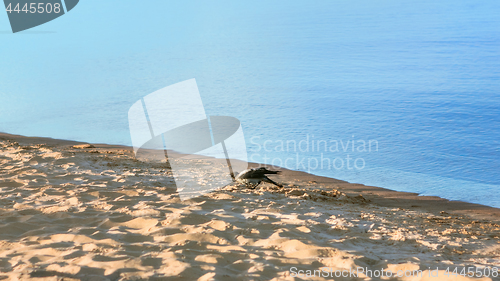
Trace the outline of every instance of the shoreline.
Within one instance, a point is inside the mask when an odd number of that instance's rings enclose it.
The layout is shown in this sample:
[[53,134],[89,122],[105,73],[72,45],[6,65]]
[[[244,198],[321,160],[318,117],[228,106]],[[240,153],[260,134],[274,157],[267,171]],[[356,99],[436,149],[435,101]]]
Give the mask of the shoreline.
[[[372,276],[370,272],[421,272],[409,279],[401,273],[390,280],[412,281],[446,280],[497,280],[500,263],[500,236],[499,209],[480,205],[362,185],[285,169],[278,175],[269,175],[272,179],[282,184],[284,188],[265,183],[254,189],[231,184],[216,175],[227,173],[227,167],[211,158],[201,158],[195,155],[176,159],[176,177],[186,178],[195,189],[209,191],[184,200],[170,170],[164,162],[137,160],[131,146],[98,144],[0,133],[0,217],[0,279],[23,280],[39,277],[48,277],[52,280],[143,280],[151,278],[175,278],[185,280],[296,280],[310,272],[328,272],[313,280],[330,280],[340,272],[358,272],[344,280],[389,280],[388,276]],[[463,275],[449,276],[452,272],[465,272],[476,271],[475,277]],[[249,167],[261,166],[250,162]]]
[[[420,210],[434,213],[449,214],[463,216],[468,216],[473,219],[500,223],[500,208],[493,207],[480,204],[450,200],[436,196],[421,196],[417,193],[397,191],[385,188],[349,182],[332,178],[316,175],[305,172],[286,169],[281,167],[277,169],[283,172],[276,178],[280,179],[297,180],[334,187],[349,196],[361,196],[377,206],[395,208]],[[0,140],[13,140],[21,144],[31,144],[35,143],[70,147],[75,145],[90,144],[96,149],[109,150],[127,150],[132,153],[133,148],[129,146],[81,142],[77,141],[56,139],[45,137],[31,137],[0,132]],[[249,162],[249,168],[264,166],[270,167],[264,164],[254,163]]]

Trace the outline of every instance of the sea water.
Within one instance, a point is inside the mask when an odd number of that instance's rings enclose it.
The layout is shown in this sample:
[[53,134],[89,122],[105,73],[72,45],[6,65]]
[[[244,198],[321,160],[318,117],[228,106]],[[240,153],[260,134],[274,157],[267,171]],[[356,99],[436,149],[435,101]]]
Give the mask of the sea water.
[[142,97],[163,87],[192,78],[196,79],[207,115],[224,115],[236,117],[242,122],[250,161],[276,165],[358,183],[500,207],[500,7],[500,1],[488,1],[209,1],[174,3],[163,1],[132,2],[87,0],[81,2],[69,13],[53,21],[23,32],[12,34],[6,13],[0,12],[0,131],[31,136],[42,136],[91,142],[131,145],[127,116],[129,107]]

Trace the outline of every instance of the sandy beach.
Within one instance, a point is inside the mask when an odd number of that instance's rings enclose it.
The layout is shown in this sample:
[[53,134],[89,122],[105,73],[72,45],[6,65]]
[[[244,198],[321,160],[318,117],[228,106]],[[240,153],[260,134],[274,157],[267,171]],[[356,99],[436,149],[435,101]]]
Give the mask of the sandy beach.
[[500,209],[474,204],[383,189],[282,169],[282,173],[272,178],[286,186],[281,189],[265,183],[254,190],[231,186],[185,201],[179,199],[174,182],[165,165],[137,161],[130,147],[81,143],[69,141],[1,134],[0,138],[0,280],[272,280],[500,280],[497,276],[500,265]]

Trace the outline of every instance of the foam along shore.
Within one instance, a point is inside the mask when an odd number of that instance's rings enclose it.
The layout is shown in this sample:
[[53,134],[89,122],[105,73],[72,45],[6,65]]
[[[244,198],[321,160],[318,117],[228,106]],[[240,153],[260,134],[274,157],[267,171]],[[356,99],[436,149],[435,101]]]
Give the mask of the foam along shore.
[[[280,175],[272,178],[286,185],[282,190],[266,183],[253,191],[231,186],[182,202],[176,192],[175,183],[164,164],[137,161],[130,147],[98,144],[87,144],[70,141],[12,135],[0,133],[0,279],[79,280],[125,280],[175,278],[182,280],[298,280],[303,278],[313,280],[447,280],[497,280],[500,266],[500,209],[362,185],[283,169]],[[192,169],[205,164],[192,158]]]

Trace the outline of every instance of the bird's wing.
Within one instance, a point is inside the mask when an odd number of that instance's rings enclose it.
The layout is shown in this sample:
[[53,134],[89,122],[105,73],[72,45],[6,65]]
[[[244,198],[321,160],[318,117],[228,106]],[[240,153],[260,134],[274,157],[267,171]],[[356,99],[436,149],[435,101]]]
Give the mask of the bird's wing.
[[268,170],[267,168],[263,167],[259,168],[258,169],[259,173],[262,173],[262,175],[269,174],[276,174],[280,173],[280,171],[276,171]]
[[246,179],[247,178],[260,178],[266,175],[267,174],[277,174],[280,172],[278,171],[271,171],[264,167],[260,167],[262,168],[256,168],[250,169],[243,171],[240,175],[239,173],[238,178]]

